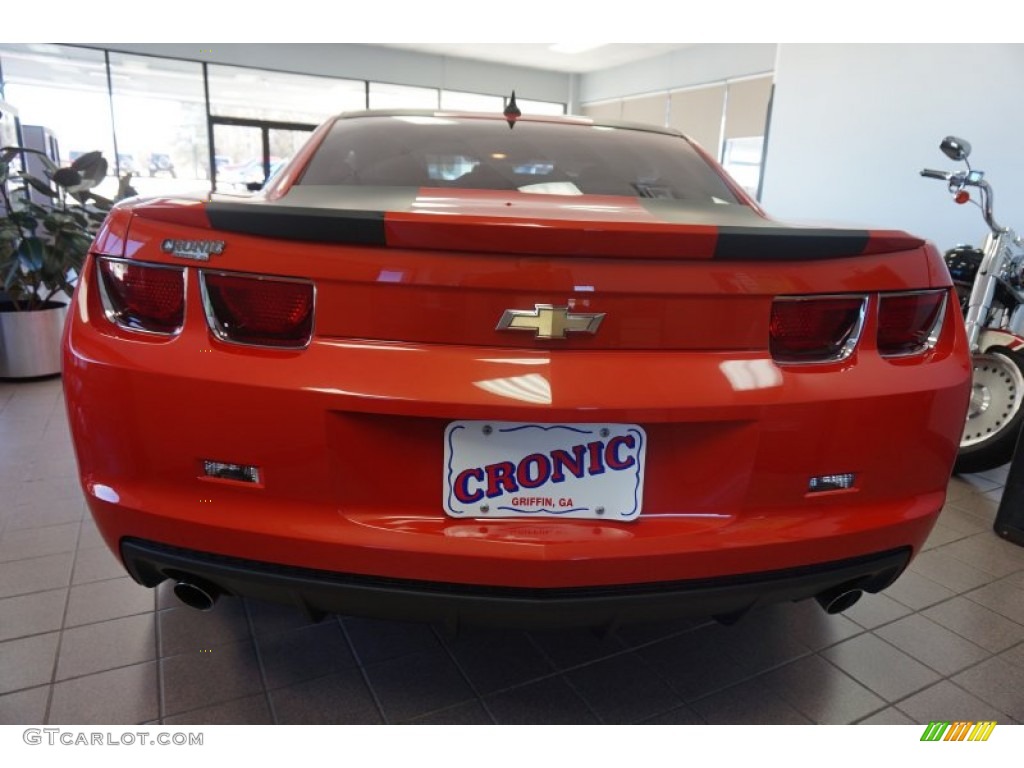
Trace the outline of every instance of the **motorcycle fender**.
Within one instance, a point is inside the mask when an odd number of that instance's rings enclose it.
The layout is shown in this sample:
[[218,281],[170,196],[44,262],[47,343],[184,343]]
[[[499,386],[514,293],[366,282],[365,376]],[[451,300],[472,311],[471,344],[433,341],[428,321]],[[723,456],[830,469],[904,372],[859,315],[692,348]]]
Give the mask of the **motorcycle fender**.
[[1024,337],[1003,330],[987,329],[980,334],[979,343],[979,347],[982,351],[986,352],[996,347],[1008,349],[1012,351],[1016,351],[1024,348]]

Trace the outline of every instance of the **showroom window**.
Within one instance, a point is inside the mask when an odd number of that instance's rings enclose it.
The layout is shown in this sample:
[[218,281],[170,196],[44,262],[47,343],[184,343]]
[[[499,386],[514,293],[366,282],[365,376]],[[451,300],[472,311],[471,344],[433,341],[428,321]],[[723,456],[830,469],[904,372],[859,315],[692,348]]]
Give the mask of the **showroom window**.
[[680,130],[703,147],[712,157],[720,157],[723,118],[726,102],[726,85],[716,85],[671,92],[669,99],[669,126]]
[[251,184],[261,184],[276,173],[301,147],[315,127],[329,117],[342,111],[357,111],[366,109],[366,83],[360,80],[349,80],[210,64],[207,68],[210,93],[210,110],[213,127],[214,169],[217,189],[243,191]]
[[[25,140],[57,147],[55,160],[65,164],[84,152],[99,149],[110,163],[109,178],[97,191],[111,197],[117,192],[117,174],[132,173],[131,186],[141,194],[168,194],[205,188],[243,190],[266,181],[305,143],[314,127],[334,114],[368,109],[446,109],[466,111],[501,112],[506,96],[283,72],[53,44],[0,44],[0,96],[17,111],[22,126],[40,128],[23,132]],[[563,103],[517,99],[525,114],[565,114]]]
[[85,152],[99,149],[109,161],[115,156],[105,56],[103,51],[51,44],[3,44],[0,48],[4,81],[4,100],[17,110],[27,145],[33,146],[25,129],[30,126],[38,126],[46,130],[34,133],[55,137],[60,161],[64,163]]
[[727,171],[752,196],[757,196],[763,167],[763,148],[773,81],[771,75],[681,89],[669,93],[611,100],[582,106],[582,113],[599,120],[621,120],[673,127],[683,132],[720,161]]
[[434,88],[426,88],[371,82],[369,86],[369,109],[439,109],[439,90]]
[[[441,110],[488,112],[501,112],[507,102],[507,97],[455,91],[441,90]],[[565,114],[564,104],[559,103],[522,99],[517,98],[517,104],[525,115],[561,115]]]
[[120,174],[133,173],[132,186],[141,194],[170,194],[195,190],[199,180],[204,186],[209,176],[209,151],[202,67],[200,63],[122,54],[110,52],[110,63],[113,112],[117,135],[117,164]]
[[668,107],[666,94],[660,94],[623,100],[621,119],[630,122],[660,125],[665,125],[667,120],[667,111]]
[[497,96],[446,90],[441,90],[441,110],[476,112],[502,112],[504,108],[504,100],[501,96]]
[[764,136],[725,139],[722,164],[726,170],[744,189],[749,194],[756,197],[762,169]]
[[599,121],[604,120],[622,120],[623,101],[619,99],[609,101],[591,104],[583,105],[580,110],[581,114],[592,118]]
[[561,103],[523,99],[517,98],[517,103],[524,114],[551,115],[565,115],[565,105]]
[[343,111],[364,110],[366,106],[366,84],[360,80],[347,80],[311,75],[301,75],[240,67],[209,64],[210,115],[267,120],[319,124],[329,117]]
[[753,196],[757,195],[762,171],[764,138],[772,87],[772,78],[766,77],[732,82],[728,84],[727,101],[723,131],[722,163],[728,172]]

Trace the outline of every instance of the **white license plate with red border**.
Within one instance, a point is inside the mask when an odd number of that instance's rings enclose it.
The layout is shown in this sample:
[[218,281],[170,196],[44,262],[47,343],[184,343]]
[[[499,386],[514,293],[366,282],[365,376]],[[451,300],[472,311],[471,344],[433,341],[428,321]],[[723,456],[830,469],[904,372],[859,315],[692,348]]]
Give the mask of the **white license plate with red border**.
[[633,424],[573,423],[531,423],[488,421],[454,421],[447,426],[444,439],[443,503],[446,514],[455,518],[565,518],[633,521],[641,515],[647,435],[641,426]]

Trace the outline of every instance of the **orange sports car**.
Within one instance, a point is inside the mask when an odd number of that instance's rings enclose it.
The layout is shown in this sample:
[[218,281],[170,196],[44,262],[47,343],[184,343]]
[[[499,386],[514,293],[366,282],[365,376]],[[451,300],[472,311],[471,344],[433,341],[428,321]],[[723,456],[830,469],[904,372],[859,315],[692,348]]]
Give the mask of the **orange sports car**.
[[170,578],[184,603],[208,609],[221,593],[297,603],[311,611],[516,625],[596,625],[691,613],[733,619],[760,602],[814,598],[834,612],[890,584],[919,551],[942,506],[968,403],[970,370],[963,326],[947,269],[934,247],[903,232],[789,227],[771,219],[698,147],[674,130],[575,118],[397,112],[347,114],[327,121],[261,194],[130,199],[111,211],[80,278],[65,334],[64,385],[84,493],[104,538],[137,581],[150,587]]

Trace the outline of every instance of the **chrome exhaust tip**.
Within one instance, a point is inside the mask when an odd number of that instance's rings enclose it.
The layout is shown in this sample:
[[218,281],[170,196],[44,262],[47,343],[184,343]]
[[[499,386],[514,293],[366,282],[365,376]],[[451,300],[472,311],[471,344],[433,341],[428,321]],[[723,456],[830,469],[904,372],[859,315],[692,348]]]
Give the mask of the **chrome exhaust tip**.
[[216,587],[202,580],[184,578],[177,581],[173,589],[174,594],[181,602],[187,606],[200,611],[208,611],[212,609],[220,594]]
[[826,613],[831,615],[840,613],[850,608],[857,603],[863,594],[863,590],[857,588],[843,587],[839,587],[834,589],[823,592],[815,596],[815,599]]

